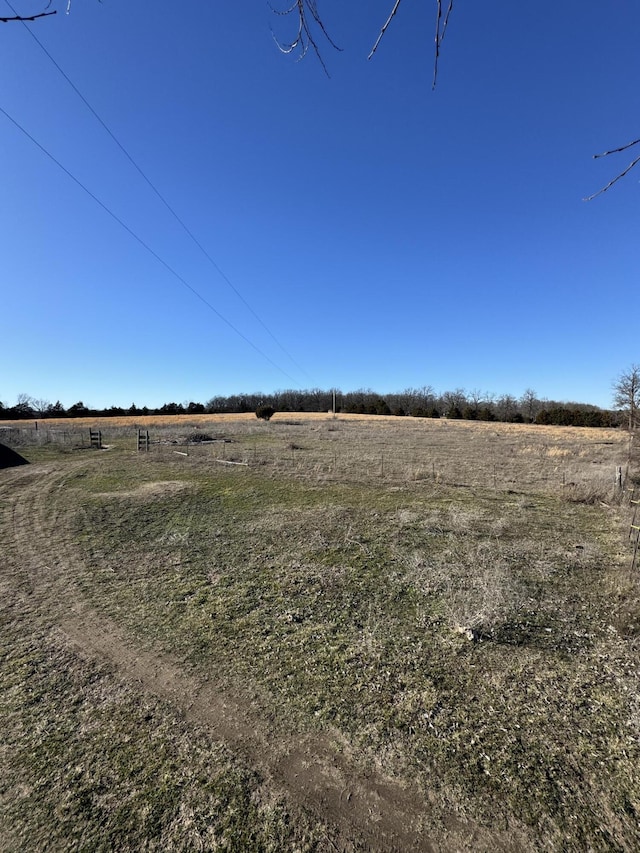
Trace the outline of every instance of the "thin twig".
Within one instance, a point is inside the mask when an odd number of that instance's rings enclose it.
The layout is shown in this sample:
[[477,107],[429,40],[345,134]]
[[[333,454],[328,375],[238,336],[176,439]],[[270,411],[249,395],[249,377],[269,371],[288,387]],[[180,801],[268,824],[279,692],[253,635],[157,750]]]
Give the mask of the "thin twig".
[[0,23],[15,22],[30,22],[40,18],[57,14],[57,10],[54,10],[50,12],[44,12],[32,15],[33,16],[22,16],[18,15],[11,17],[0,17]]
[[298,60],[304,59],[311,45],[325,73],[329,77],[329,73],[313,35],[310,29],[307,16],[307,10],[326,39],[333,48],[339,51],[342,50],[330,37],[318,13],[315,0],[297,0],[289,8],[279,11],[269,4],[273,13],[283,17],[297,11],[298,17],[298,25],[295,38],[288,43],[281,43],[272,31],[272,35],[279,50],[286,54],[299,50]]
[[441,0],[437,0],[437,10],[436,19],[435,36],[434,59],[434,71],[432,85],[432,90],[434,90],[436,85],[440,44],[440,22],[442,13]]
[[592,200],[596,197],[605,192],[621,179],[627,175],[640,161],[640,157],[638,157],[630,163],[628,167],[621,172],[606,185],[595,193],[583,199],[584,201],[588,201]]
[[440,38],[440,44],[444,39],[453,5],[453,0],[450,0],[445,17]]
[[382,28],[373,47],[368,56],[370,60],[375,53],[379,44],[392,20],[398,10],[401,0],[396,0],[395,4],[388,18]]
[[432,85],[432,91],[436,88],[438,69],[438,64],[440,53],[440,47],[444,39],[453,6],[453,0],[449,0],[449,2],[442,26],[441,28],[440,24],[442,17],[442,5],[441,0],[437,0],[436,32],[435,39],[434,62],[434,71]]
[[596,159],[624,151],[640,143],[640,139],[637,139],[618,148],[603,152],[602,153],[593,155],[593,158]]
[[321,30],[323,34],[332,47],[338,51],[342,52],[342,50],[332,39],[328,33],[318,13],[315,0],[307,0],[307,6],[311,12],[312,16]]

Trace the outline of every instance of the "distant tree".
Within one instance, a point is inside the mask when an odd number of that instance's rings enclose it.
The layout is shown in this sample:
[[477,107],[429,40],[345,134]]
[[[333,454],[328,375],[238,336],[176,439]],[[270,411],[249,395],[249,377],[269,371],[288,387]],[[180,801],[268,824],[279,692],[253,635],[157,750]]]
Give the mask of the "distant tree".
[[46,417],[54,418],[58,417],[63,417],[66,415],[66,411],[64,407],[59,400],[54,404],[49,404],[46,411]]
[[158,410],[160,414],[167,415],[175,415],[184,413],[184,408],[182,404],[178,404],[174,402],[169,402],[171,403],[166,403]]
[[275,413],[275,409],[271,406],[267,405],[259,405],[256,409],[256,416],[257,418],[265,421],[269,421]]
[[463,388],[458,388],[452,391],[446,391],[442,396],[442,405],[446,418],[454,417],[462,418],[462,411],[468,404],[466,393]]
[[552,423],[551,414],[549,410],[545,408],[538,411],[534,420],[535,423],[541,425],[549,425]]
[[471,405],[467,405],[462,411],[462,418],[469,420],[478,420],[479,410]]
[[614,408],[624,413],[627,417],[629,431],[634,431],[636,424],[638,407],[640,404],[640,366],[632,364],[630,368],[622,372],[613,384],[613,402]]
[[496,406],[498,417],[501,421],[506,422],[511,420],[517,409],[517,400],[511,394],[505,394],[497,399]]
[[434,389],[430,386],[424,386],[421,388],[414,388],[410,387],[398,393],[387,394],[385,399],[393,414],[399,414],[410,415],[416,417],[423,417],[425,410],[432,402],[434,398]]
[[67,415],[71,417],[83,417],[89,415],[89,410],[82,401],[78,401],[78,402],[69,407],[67,411]]
[[20,393],[17,397],[16,404],[11,411],[10,417],[17,419],[26,419],[34,417],[33,400],[27,393]]
[[35,415],[42,418],[45,417],[48,410],[51,405],[50,401],[45,399],[31,398],[30,403],[32,408]]
[[519,401],[522,413],[526,421],[533,423],[540,406],[540,402],[537,397],[536,393],[532,388],[527,388],[523,394]]
[[191,401],[187,407],[187,412],[190,414],[201,414],[205,412],[205,408],[203,404]]
[[[473,389],[468,395],[468,404],[466,407],[467,413],[463,415],[466,419],[468,417],[471,419],[480,419],[480,409],[488,406],[492,399],[492,395],[488,392],[483,392],[478,389]],[[473,410],[474,414],[468,414],[469,410]]]
[[228,402],[227,398],[219,395],[208,400],[206,404],[205,411],[208,413],[223,413],[228,411]]
[[584,404],[566,404],[555,402],[549,402],[537,411],[534,423],[542,425],[576,426],[595,427],[617,427],[619,424],[615,413],[603,410]]
[[496,419],[493,410],[488,406],[484,406],[478,410],[478,419],[484,421],[493,421]]
[[318,388],[314,388],[304,393],[303,403],[304,411],[321,412],[327,412],[332,406],[332,393]]

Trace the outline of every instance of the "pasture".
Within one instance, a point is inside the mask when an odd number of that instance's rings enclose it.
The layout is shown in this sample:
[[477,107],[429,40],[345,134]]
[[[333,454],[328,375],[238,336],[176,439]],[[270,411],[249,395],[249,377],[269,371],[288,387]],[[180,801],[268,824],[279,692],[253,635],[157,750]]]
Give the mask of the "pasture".
[[[0,437],[32,464],[0,471],[1,753],[0,848],[4,850],[450,851],[637,850],[640,846],[640,721],[638,577],[630,571],[629,531],[634,464],[626,432],[418,419],[278,413],[268,424],[248,415],[57,422],[4,425]],[[88,427],[101,428],[103,450],[89,447]],[[137,452],[137,429],[149,430],[149,452]],[[616,488],[616,468],[626,472],[625,491]]]

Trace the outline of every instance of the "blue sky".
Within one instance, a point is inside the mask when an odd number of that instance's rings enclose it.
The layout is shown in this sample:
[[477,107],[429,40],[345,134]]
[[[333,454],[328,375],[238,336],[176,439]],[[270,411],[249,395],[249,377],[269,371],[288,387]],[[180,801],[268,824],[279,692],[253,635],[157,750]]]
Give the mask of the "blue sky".
[[[519,396],[528,386],[545,398],[611,405],[611,384],[619,372],[640,359],[635,327],[640,263],[640,167],[595,201],[582,201],[630,163],[636,149],[595,161],[591,155],[640,137],[640,6],[633,0],[565,0],[548,11],[531,2],[456,3],[441,54],[437,89],[431,92],[435,0],[404,0],[373,60],[366,57],[392,5],[391,0],[316,0],[329,33],[344,50],[338,53],[318,36],[330,79],[310,52],[300,63],[278,51],[271,30],[286,41],[296,22],[274,16],[263,0],[136,4],[115,0],[73,0],[70,11],[27,25],[205,249],[208,259],[156,196],[21,23],[0,26],[2,185],[0,208],[2,303],[0,399],[11,405],[18,394],[97,406],[203,401],[218,394],[312,387],[371,388],[382,393],[428,384],[440,392],[458,387]],[[6,117],[7,113],[135,234],[135,238]],[[11,0],[22,13],[40,11],[38,4]]]

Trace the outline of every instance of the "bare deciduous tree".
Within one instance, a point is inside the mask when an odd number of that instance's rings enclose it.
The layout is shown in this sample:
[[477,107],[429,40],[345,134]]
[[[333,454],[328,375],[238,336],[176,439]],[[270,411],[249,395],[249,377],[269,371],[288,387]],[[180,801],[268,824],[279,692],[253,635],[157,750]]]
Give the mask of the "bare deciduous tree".
[[627,415],[629,432],[634,430],[636,424],[638,408],[640,404],[640,366],[633,364],[631,367],[621,373],[613,385],[613,393],[614,391],[613,403],[614,407]]
[[510,421],[517,412],[518,402],[514,396],[510,394],[503,394],[496,400],[496,410],[500,420],[506,422]]
[[51,406],[51,402],[49,400],[42,398],[31,398],[30,403],[34,413],[40,417],[44,417],[48,410]]
[[530,388],[527,388],[520,399],[520,404],[524,418],[530,422],[533,422],[540,407],[540,402],[534,390]]

